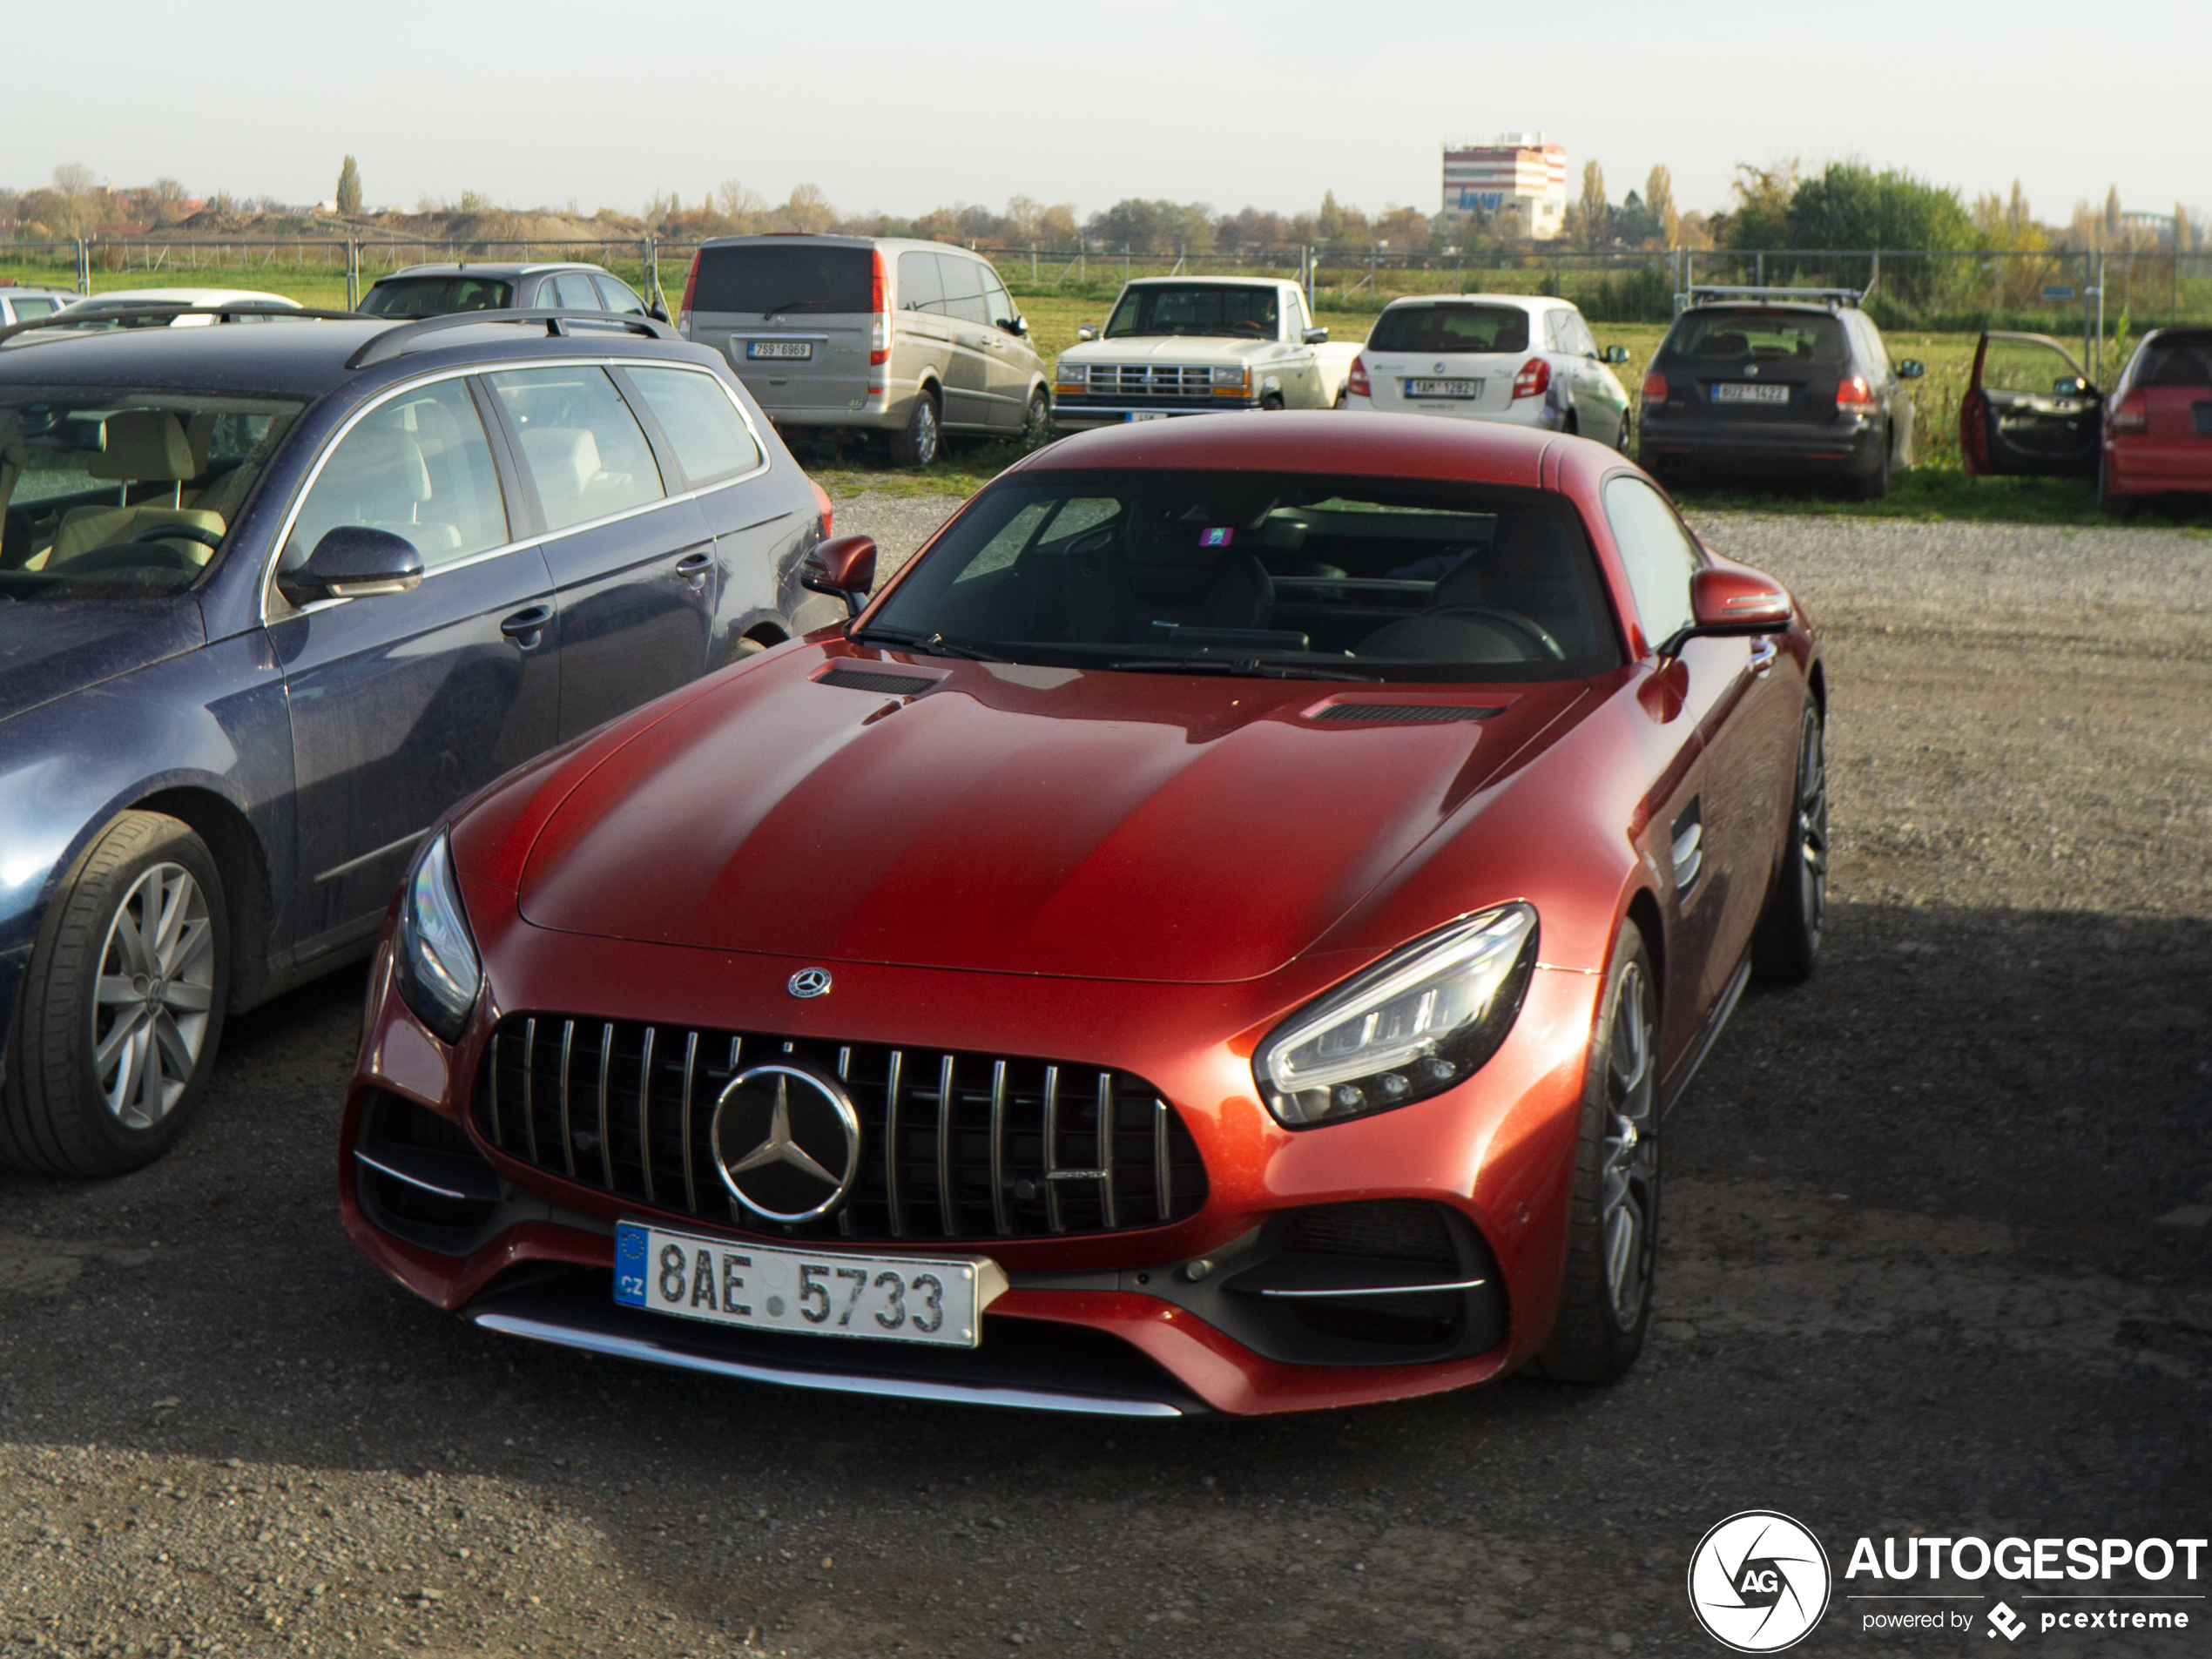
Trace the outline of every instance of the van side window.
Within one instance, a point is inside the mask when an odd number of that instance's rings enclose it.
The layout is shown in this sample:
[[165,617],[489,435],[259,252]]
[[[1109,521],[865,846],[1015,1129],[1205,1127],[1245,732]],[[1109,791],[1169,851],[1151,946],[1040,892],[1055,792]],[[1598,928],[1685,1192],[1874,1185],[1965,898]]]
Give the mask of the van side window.
[[897,275],[900,307],[905,310],[941,313],[943,293],[935,254],[919,251],[903,253],[898,257]]
[[1701,563],[1696,548],[1666,502],[1651,488],[1631,476],[1616,476],[1604,485],[1604,507],[1641,620],[1647,644],[1655,649],[1692,621],[1690,579]]
[[995,272],[986,269],[983,273],[985,286],[985,301],[988,320],[995,325],[1011,324],[1015,314],[1010,298]]
[[988,321],[984,295],[983,268],[975,261],[960,255],[939,254],[936,258],[944,292],[944,312],[956,320],[980,324]]

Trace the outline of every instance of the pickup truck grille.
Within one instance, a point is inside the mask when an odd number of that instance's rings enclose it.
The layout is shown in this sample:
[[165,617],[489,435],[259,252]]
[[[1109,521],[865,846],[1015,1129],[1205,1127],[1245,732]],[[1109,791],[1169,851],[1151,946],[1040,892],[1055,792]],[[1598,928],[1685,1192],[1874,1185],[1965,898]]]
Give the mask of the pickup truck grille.
[[[1160,1092],[1130,1073],[1027,1058],[703,1029],[543,1013],[510,1015],[496,1028],[478,1081],[474,1115],[479,1134],[499,1150],[552,1174],[656,1208],[724,1224],[800,1238],[895,1240],[1048,1237],[1156,1227],[1195,1215],[1209,1190],[1204,1164],[1188,1130]],[[779,1227],[737,1207],[721,1180],[708,1130],[721,1091],[743,1066],[795,1058],[845,1080],[862,1122],[861,1170],[842,1209],[817,1221]]]
[[1089,370],[1088,387],[1090,395],[1102,397],[1204,396],[1211,394],[1211,369],[1204,367],[1118,365],[1094,365]]

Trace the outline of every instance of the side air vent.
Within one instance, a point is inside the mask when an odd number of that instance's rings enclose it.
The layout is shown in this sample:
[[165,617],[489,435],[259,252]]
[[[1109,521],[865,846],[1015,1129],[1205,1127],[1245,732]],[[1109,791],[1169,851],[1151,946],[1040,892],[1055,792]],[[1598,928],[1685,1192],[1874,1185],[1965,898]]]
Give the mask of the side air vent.
[[934,678],[873,671],[839,667],[819,676],[816,683],[834,687],[863,691],[887,696],[915,696],[932,689],[938,682]]
[[1312,718],[1320,721],[1380,724],[1455,723],[1486,719],[1503,711],[1500,707],[1479,705],[1432,705],[1396,704],[1335,703],[1322,709]]

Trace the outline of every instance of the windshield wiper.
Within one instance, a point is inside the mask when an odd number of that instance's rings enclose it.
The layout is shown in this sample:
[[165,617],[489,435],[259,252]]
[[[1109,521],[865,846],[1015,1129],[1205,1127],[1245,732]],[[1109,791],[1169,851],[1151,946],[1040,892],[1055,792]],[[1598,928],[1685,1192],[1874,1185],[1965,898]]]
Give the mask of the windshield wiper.
[[824,304],[818,297],[804,296],[782,301],[761,314],[764,320],[781,312]]
[[860,644],[873,644],[879,640],[899,648],[980,662],[1006,664],[1013,660],[978,644],[948,639],[941,633],[885,627],[873,627],[863,632],[849,636]]
[[1228,659],[1215,658],[1150,658],[1112,661],[1106,665],[1114,671],[1202,672],[1210,671],[1249,678],[1351,681],[1381,683],[1382,677],[1348,671],[1292,664],[1265,663],[1254,658]]

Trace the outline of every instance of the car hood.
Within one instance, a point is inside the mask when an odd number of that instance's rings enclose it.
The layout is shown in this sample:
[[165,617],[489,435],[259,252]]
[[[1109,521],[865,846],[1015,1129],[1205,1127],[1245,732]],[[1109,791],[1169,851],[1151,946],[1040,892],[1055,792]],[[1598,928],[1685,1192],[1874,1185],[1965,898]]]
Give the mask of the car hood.
[[152,599],[68,602],[0,602],[0,722],[44,704],[204,644],[206,628],[198,603],[187,595]]
[[1229,336],[1171,335],[1168,336],[1132,336],[1085,342],[1061,353],[1059,360],[1073,363],[1146,363],[1156,362],[1241,364],[1285,353],[1286,348],[1278,341],[1243,340]]
[[[1481,691],[1064,670],[925,659],[911,671],[936,683],[912,699],[819,682],[838,668],[907,671],[905,665],[838,648],[799,648],[755,662],[563,773],[564,798],[521,815],[536,826],[528,855],[489,860],[516,869],[522,917],[543,929],[808,959],[1114,979],[1220,983],[1268,974],[1306,948],[1584,691],[1579,680]],[[1492,706],[1494,715],[1451,723],[1378,725],[1312,717],[1329,704],[1366,699]]]

